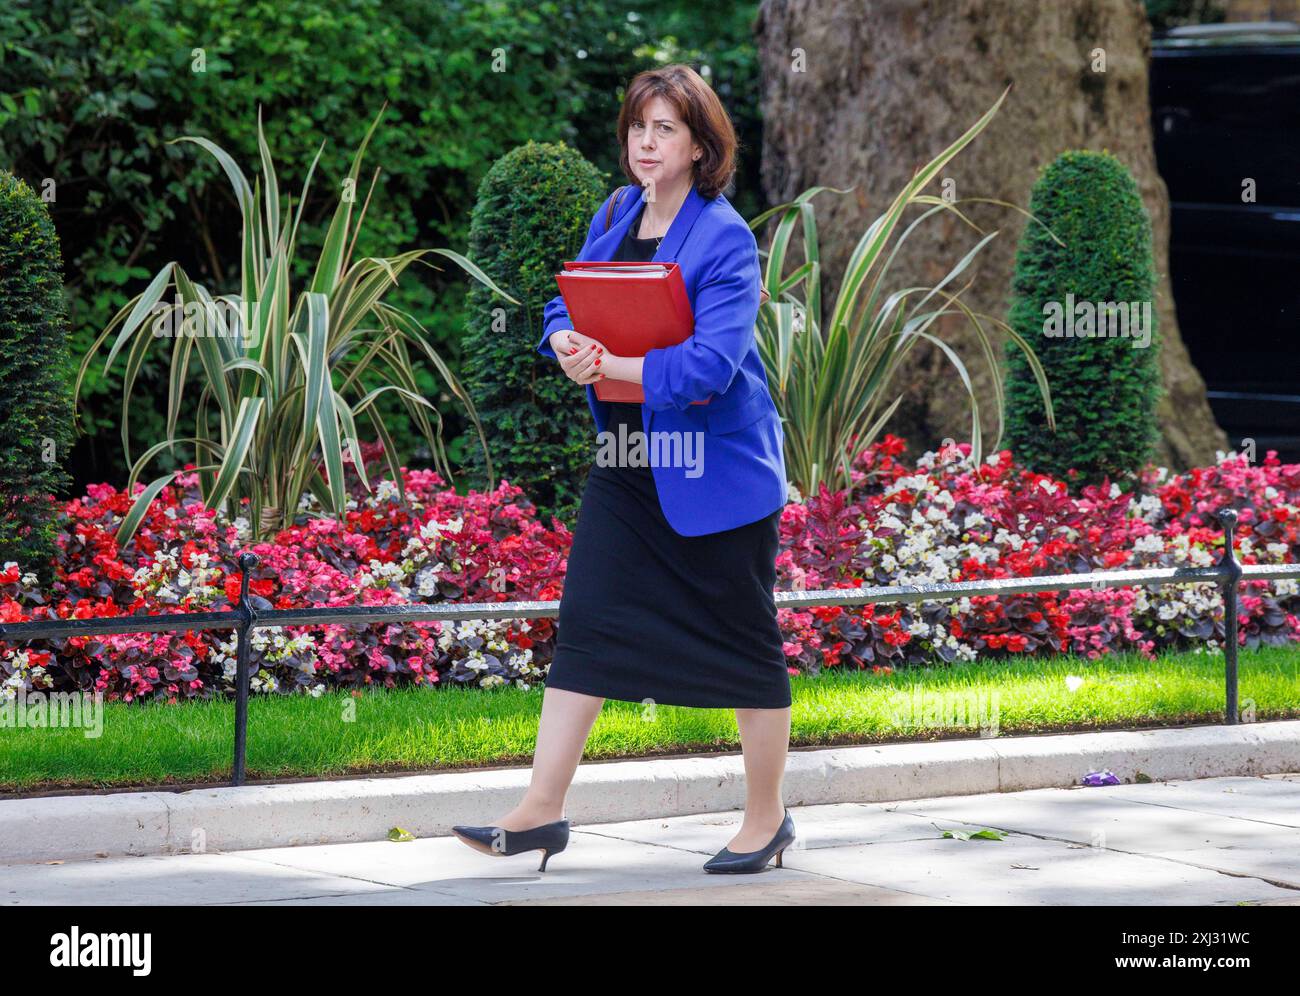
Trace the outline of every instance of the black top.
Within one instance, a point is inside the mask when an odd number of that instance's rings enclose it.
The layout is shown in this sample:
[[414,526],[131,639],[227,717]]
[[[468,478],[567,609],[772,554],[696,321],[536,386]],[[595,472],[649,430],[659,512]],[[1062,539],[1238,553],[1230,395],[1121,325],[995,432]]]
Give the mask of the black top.
[[640,238],[636,234],[639,229],[645,210],[644,202],[635,215],[628,229],[624,239],[616,251],[613,260],[621,261],[649,262],[657,251],[663,237]]

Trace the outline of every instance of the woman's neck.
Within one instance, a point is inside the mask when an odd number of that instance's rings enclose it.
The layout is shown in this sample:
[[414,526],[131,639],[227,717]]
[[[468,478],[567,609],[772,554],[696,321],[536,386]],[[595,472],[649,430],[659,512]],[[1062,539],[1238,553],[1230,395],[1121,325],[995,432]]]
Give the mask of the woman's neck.
[[644,206],[638,234],[640,238],[657,238],[664,237],[685,200],[690,188],[689,183],[677,191],[656,190],[656,198],[654,202],[647,201]]

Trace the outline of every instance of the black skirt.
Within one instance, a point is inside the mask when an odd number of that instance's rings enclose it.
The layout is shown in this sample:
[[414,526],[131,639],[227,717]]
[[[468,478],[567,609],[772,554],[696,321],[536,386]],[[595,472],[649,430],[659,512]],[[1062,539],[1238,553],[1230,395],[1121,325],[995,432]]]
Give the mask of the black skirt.
[[[668,523],[660,506],[651,466],[601,466],[593,460],[582,498],[557,620],[557,647],[546,678],[546,686],[621,700],[709,708],[785,708],[791,704],[790,682],[773,594],[779,539],[780,508],[765,518],[724,531],[692,537],[680,536]],[[617,434],[622,422],[629,433],[643,431],[639,403],[614,403],[607,429]]]

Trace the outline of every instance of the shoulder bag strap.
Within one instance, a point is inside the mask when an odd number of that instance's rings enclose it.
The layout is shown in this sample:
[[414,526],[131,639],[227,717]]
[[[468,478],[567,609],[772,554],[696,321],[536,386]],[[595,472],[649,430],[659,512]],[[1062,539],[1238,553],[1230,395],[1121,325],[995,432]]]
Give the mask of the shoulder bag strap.
[[630,185],[620,188],[611,200],[607,208],[606,215],[605,231],[608,232],[611,226],[613,210],[616,206],[625,192],[629,189]]

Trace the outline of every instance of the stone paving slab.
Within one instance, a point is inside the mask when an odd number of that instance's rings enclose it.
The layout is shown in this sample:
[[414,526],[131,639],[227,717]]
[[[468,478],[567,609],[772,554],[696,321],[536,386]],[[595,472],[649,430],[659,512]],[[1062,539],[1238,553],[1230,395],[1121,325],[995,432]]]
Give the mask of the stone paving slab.
[[[783,882],[772,881],[721,887],[615,893],[601,896],[602,903],[621,905],[672,906],[770,905],[775,906],[933,906],[961,905],[948,901],[832,879],[818,879],[793,882],[787,879]],[[591,898],[579,896],[565,899],[506,901],[495,905],[509,906],[550,905],[591,905]]]
[[965,798],[890,804],[895,812],[958,820],[969,820],[973,809],[985,825],[1050,839],[1086,844],[1092,848],[1175,860],[1179,863],[1229,875],[1254,877],[1278,886],[1300,890],[1300,830],[1294,826],[1300,813],[1300,779],[1224,778],[1207,780],[1098,788],[1044,789],[1015,794],[995,793]]
[[[255,849],[218,853],[126,857],[0,866],[0,895],[5,905],[830,905],[1300,905],[1300,827],[1300,775],[1284,775],[1070,789],[1044,789],[929,799],[791,807],[799,836],[784,854],[784,866],[753,875],[708,875],[700,866],[733,835],[742,815],[735,811],[576,826],[566,850],[552,856],[546,873],[538,873],[539,851],[506,857],[482,854],[452,837]],[[987,827],[1008,831],[1004,841],[943,839],[943,829],[977,830]]]
[[0,866],[0,902],[7,906],[22,905],[60,906],[199,905],[334,893],[341,894],[374,889],[369,883],[299,870],[289,866],[250,861],[237,852],[228,854],[190,854],[174,856],[142,856],[55,863]]

